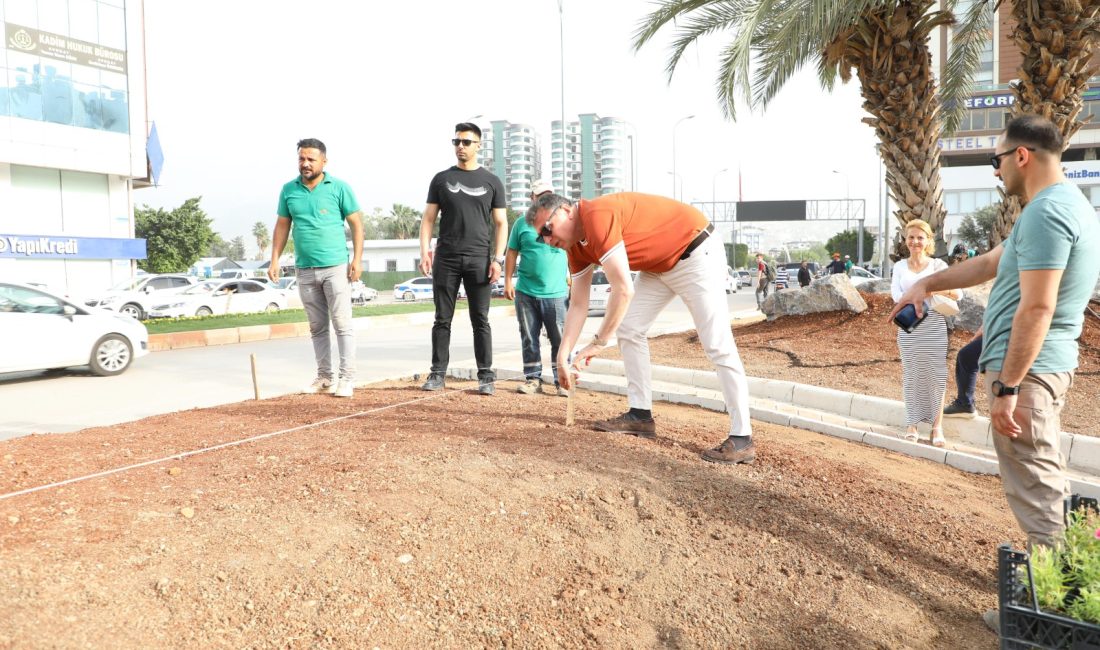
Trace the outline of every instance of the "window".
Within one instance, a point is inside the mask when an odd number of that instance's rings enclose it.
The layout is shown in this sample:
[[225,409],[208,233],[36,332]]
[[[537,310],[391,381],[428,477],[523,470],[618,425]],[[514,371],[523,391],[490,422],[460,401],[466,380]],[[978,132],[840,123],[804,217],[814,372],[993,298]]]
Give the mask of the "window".
[[386,262],[386,272],[397,272],[397,260],[393,259],[387,259]]

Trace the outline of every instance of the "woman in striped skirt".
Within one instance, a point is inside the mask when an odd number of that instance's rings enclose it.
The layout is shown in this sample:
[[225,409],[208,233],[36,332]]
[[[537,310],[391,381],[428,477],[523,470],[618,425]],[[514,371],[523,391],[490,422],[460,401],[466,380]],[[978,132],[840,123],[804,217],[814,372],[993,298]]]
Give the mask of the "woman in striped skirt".
[[[910,334],[898,328],[897,341],[902,361],[904,403],[906,408],[906,440],[918,440],[917,423],[926,422],[932,426],[931,444],[940,448],[945,445],[941,422],[947,379],[947,328],[944,316],[925,305],[924,312],[928,315]],[[906,223],[905,234],[909,257],[894,263],[892,280],[892,296],[896,302],[906,290],[923,277],[947,268],[946,262],[929,256],[934,252],[933,234],[929,225],[923,220],[915,219]],[[951,290],[936,293],[958,300],[962,292]]]

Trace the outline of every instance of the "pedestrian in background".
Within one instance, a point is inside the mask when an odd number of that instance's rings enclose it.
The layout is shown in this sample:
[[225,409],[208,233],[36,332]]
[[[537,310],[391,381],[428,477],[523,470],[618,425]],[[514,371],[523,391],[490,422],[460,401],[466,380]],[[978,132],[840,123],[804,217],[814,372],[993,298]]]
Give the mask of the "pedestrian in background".
[[[454,148],[457,164],[435,175],[429,185],[428,196],[420,231],[421,273],[432,276],[435,317],[432,332],[432,354],[431,371],[421,389],[431,391],[444,389],[448,365],[451,327],[460,285],[465,287],[469,309],[480,393],[487,396],[494,393],[495,374],[492,368],[492,337],[488,314],[492,285],[500,276],[504,263],[504,251],[507,234],[506,200],[503,186],[499,178],[478,164],[482,130],[475,124],[466,122],[455,125],[455,136],[451,141]],[[439,234],[435,250],[431,250],[431,240],[437,217],[439,221]]]
[[840,258],[840,253],[835,251],[832,255],[832,262],[827,266],[828,274],[839,274],[846,273],[846,268],[844,263]]
[[[525,219],[517,219],[511,228],[505,257],[504,282],[505,298],[514,301],[521,339],[521,348],[525,381],[517,390],[524,394],[532,394],[537,391],[553,395],[566,395],[559,387],[557,359],[562,336],[569,292],[567,256],[563,250],[549,246],[540,239],[538,234]],[[552,386],[542,381],[542,359],[539,334],[544,328],[551,346],[551,360],[554,379]],[[532,205],[541,195],[552,193],[552,187],[545,180],[536,180],[531,187]],[[513,287],[513,275],[518,269],[518,276]]]
[[[279,196],[276,221],[272,238],[272,255],[268,278],[277,283],[280,273],[279,260],[289,236],[293,235],[299,294],[309,322],[317,369],[316,378],[302,391],[308,393],[331,393],[338,397],[352,397],[356,370],[355,341],[351,303],[351,282],[360,278],[363,241],[363,231],[360,208],[350,187],[324,171],[327,160],[326,146],[320,140],[309,138],[297,142],[299,177],[285,184]],[[339,374],[335,379],[332,369],[332,351],[330,323],[335,332],[339,358]],[[351,229],[352,254],[349,261],[345,224]]]
[[806,260],[802,260],[798,272],[798,281],[801,288],[805,288],[811,284],[812,280],[811,274],[808,267],[808,263]]
[[757,253],[756,258],[757,274],[755,294],[758,308],[762,308],[763,301],[767,298],[769,287],[769,283],[767,271],[767,264],[762,253]]

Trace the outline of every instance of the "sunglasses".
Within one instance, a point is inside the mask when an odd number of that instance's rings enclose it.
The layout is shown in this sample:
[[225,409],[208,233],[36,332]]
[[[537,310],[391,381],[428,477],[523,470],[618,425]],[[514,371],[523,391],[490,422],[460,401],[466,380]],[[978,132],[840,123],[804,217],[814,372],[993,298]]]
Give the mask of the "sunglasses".
[[552,226],[551,222],[554,217],[561,208],[559,208],[551,213],[549,217],[539,231],[540,238],[544,239],[548,237],[552,236]]
[[479,140],[463,139],[455,138],[451,140],[453,146],[458,146],[461,144],[462,146],[469,147],[473,144],[481,142]]
[[1024,147],[1017,147],[999,154],[995,154],[990,157],[990,162],[994,170],[999,170],[1001,165],[1001,159],[1005,156],[1009,155],[1021,148],[1031,151],[1035,151],[1035,148],[1023,146]]

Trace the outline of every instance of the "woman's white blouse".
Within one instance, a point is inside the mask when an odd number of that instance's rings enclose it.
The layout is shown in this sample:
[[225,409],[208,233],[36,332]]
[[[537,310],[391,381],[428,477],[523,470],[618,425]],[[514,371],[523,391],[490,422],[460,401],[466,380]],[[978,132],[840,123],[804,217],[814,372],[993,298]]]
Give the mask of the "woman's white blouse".
[[896,262],[893,267],[891,292],[894,302],[898,301],[902,295],[906,291],[922,278],[947,268],[947,264],[942,260],[932,257],[924,270],[918,273],[909,269],[908,259],[903,259]]

